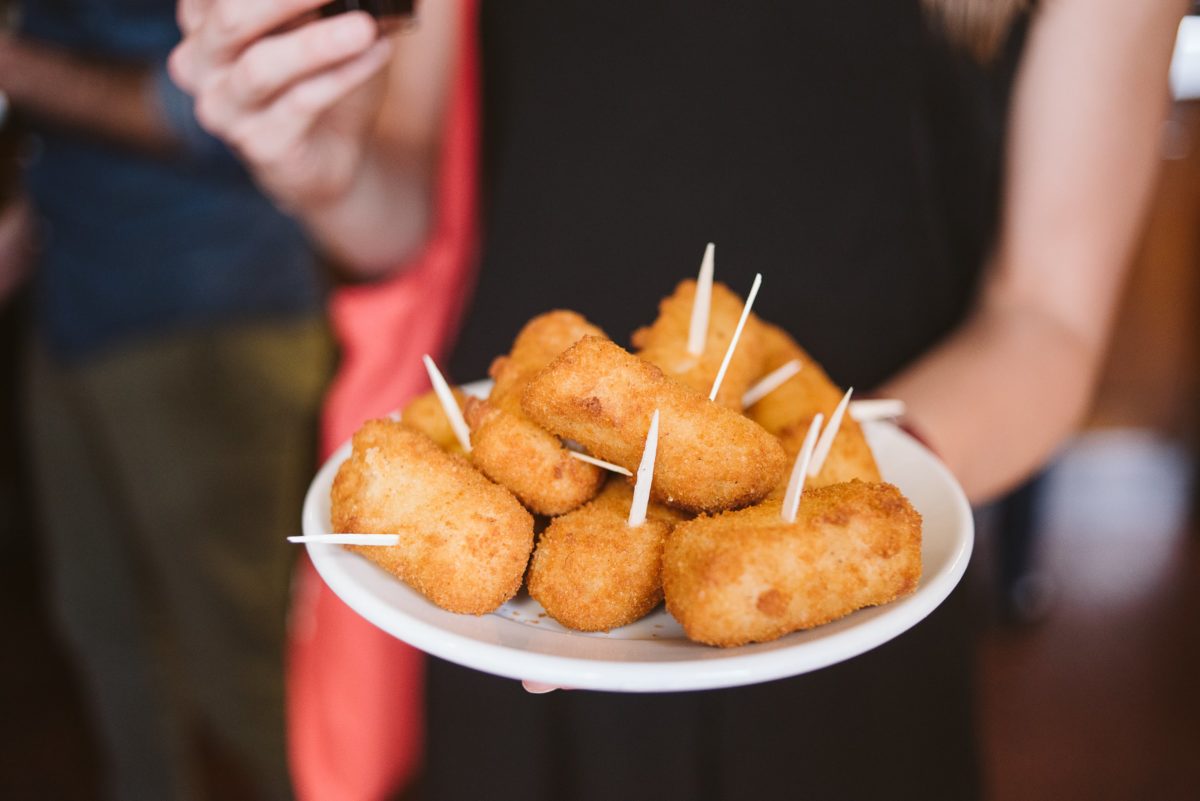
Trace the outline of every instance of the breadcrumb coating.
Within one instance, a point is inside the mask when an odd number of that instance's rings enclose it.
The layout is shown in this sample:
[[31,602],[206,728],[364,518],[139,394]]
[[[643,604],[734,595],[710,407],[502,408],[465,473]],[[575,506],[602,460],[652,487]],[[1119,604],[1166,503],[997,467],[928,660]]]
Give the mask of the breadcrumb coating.
[[517,336],[510,354],[495,359],[490,371],[495,383],[487,401],[468,400],[466,415],[471,432],[472,460],[486,476],[509,488],[530,510],[543,515],[559,515],[577,508],[595,496],[604,482],[605,473],[602,469],[571,457],[559,439],[530,420],[521,408],[520,397],[529,380],[566,349],[585,336],[605,337],[602,331],[575,312],[556,310],[538,316],[529,321]]
[[[883,481],[872,451],[860,426],[847,413],[844,417],[826,460],[818,474],[807,479],[806,486],[818,487],[844,483],[857,479],[869,483]],[[790,461],[795,459],[801,449],[811,423],[811,418],[802,418],[779,434],[779,438]],[[786,486],[786,478],[776,490],[782,494]]]
[[675,524],[683,519],[679,513],[657,504],[651,504],[645,523],[631,528],[627,522],[633,491],[626,481],[614,480],[591,502],[577,510],[553,520],[539,538],[527,578],[529,592],[555,620],[566,627],[583,631],[606,631],[640,620],[662,601],[661,569],[662,553],[667,536]]
[[[679,283],[674,293],[661,301],[658,318],[653,324],[634,332],[631,339],[638,356],[661,368],[664,372],[708,396],[739,321],[745,301],[721,282],[713,283],[706,342],[702,354],[697,357],[689,353],[687,347],[697,283],[693,278]],[[750,314],[718,392],[716,401],[738,412],[742,411],[741,398],[752,383],[765,373],[766,350],[760,319]]]
[[[401,421],[429,437],[445,451],[457,454],[465,454],[435,391],[431,390],[411,400],[401,413]],[[464,409],[468,397],[459,388],[453,387],[452,392],[460,410]]]
[[762,334],[766,352],[763,376],[794,359],[800,360],[802,367],[800,371],[779,387],[746,410],[746,414],[771,433],[778,436],[786,429],[794,427],[800,420],[811,420],[816,413],[823,413],[827,419],[840,401],[844,391],[839,389],[815,360],[783,329],[768,323],[762,323]]
[[749,505],[760,501],[782,480],[787,460],[779,441],[750,419],[712,402],[697,391],[665,375],[661,369],[629,353],[606,339],[586,337],[561,355],[527,385],[521,405],[530,418],[557,435],[581,443],[591,454],[636,472],[653,412],[660,410],[660,431],[652,494],[655,499],[688,512],[715,512]]
[[533,518],[509,491],[487,479],[464,459],[445,453],[430,437],[391,419],[369,421],[354,435],[351,456],[340,466],[331,490],[333,532],[342,533],[395,533],[401,537],[397,546],[347,546],[419,591],[438,606],[452,612],[480,615],[494,610],[518,592],[533,545]]
[[712,517],[702,517],[678,525],[668,539],[663,558],[663,582],[667,608],[692,640],[723,647],[773,640],[791,632],[828,623],[861,608],[890,602],[915,591],[921,576],[921,516],[895,486],[854,481],[805,491],[795,524],[783,523],[778,501]]
[[[794,359],[799,360],[803,366],[797,374],[746,410],[746,414],[780,439],[790,462],[799,452],[815,414],[822,413],[827,424],[845,392],[836,386],[817,362],[782,329],[764,322],[762,329],[767,352],[765,374]],[[809,487],[825,486],[857,479],[867,482],[880,482],[881,476],[874,455],[858,422],[847,412],[844,416],[827,458],[819,474],[809,480]]]

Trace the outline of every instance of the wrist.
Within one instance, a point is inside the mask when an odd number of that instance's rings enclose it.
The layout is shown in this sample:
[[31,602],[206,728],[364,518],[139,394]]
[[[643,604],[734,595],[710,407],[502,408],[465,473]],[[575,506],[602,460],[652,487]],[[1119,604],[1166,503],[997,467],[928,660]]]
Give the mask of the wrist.
[[8,94],[15,100],[20,91],[23,82],[22,78],[28,68],[26,62],[29,56],[29,47],[13,34],[6,32],[0,32],[0,89]]
[[896,423],[899,428],[919,443],[936,456],[941,458],[941,454],[939,450],[931,441],[927,435],[924,427],[917,423],[910,417],[905,416],[896,420]]
[[361,187],[369,180],[369,172],[366,166],[367,158],[363,156],[346,167],[341,175],[322,176],[310,185],[289,185],[286,180],[279,188],[278,194],[280,205],[290,212],[304,218],[322,218],[341,215],[343,209],[354,205],[354,198],[363,191]]
[[19,46],[14,36],[9,33],[0,31],[0,91],[12,92],[10,85],[17,70],[15,63],[15,53]]
[[358,279],[373,279],[390,272],[409,258],[425,241],[428,235],[431,215],[427,180],[411,172],[400,169],[377,151],[368,148],[360,161],[356,176],[342,193],[325,201],[308,205],[300,215],[346,273]]
[[[375,205],[383,201],[379,187],[386,182],[387,161],[376,154],[369,145],[357,154],[344,153],[342,165],[308,184],[289,184],[286,178],[279,187],[268,187],[282,208],[301,219],[315,222],[332,221],[339,225],[348,224],[352,227],[357,218],[368,217],[379,210]],[[336,159],[329,159],[326,165],[336,164]]]

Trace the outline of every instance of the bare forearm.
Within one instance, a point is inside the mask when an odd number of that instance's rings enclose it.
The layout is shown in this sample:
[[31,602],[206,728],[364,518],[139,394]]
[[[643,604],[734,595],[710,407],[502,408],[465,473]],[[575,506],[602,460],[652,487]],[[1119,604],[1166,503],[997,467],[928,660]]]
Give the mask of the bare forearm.
[[327,252],[348,272],[359,277],[372,278],[395,269],[407,255],[413,253],[428,237],[432,205],[432,177],[426,164],[397,162],[396,153],[384,153],[377,148],[366,155],[350,190],[332,202],[295,210]]
[[181,0],[181,16],[185,37],[170,59],[171,73],[180,87],[195,98],[196,116],[203,128],[233,146],[266,192],[305,223],[316,239],[349,270],[363,277],[379,276],[402,265],[427,236],[432,215],[432,178],[441,148],[445,103],[463,23],[462,4],[448,0],[422,5],[415,28],[380,39],[375,23],[360,11],[289,27],[289,23],[314,11],[323,0]]
[[395,38],[385,97],[352,189],[340,200],[304,209],[299,213],[326,248],[337,257],[346,270],[362,278],[374,278],[394,270],[428,239],[433,219],[436,170],[444,129],[448,90],[461,43],[462,9],[458,2],[422,3],[417,28]]
[[1100,364],[1099,351],[1078,339],[1058,322],[1032,309],[984,309],[955,335],[881,389],[883,395],[905,400],[913,425],[926,436],[959,479],[972,502],[986,502],[1012,487],[1044,462],[1078,425],[1086,410]]
[[148,67],[105,62],[82,57],[53,47],[5,36],[0,38],[0,89],[7,93],[16,108],[44,122],[147,151],[165,151],[175,146],[175,139],[156,102],[153,71]]
[[1015,91],[1005,212],[998,245],[977,310],[959,331],[880,390],[905,400],[915,424],[926,433],[975,501],[989,500],[1027,476],[1063,442],[1086,412],[1105,348],[1125,269],[1141,225],[1156,174],[1158,137],[1167,102],[1167,71],[1174,32],[1185,6],[1181,0],[1048,0],[1040,7]]
[[32,212],[25,198],[20,196],[6,205],[0,204],[0,309],[29,273],[32,261]]

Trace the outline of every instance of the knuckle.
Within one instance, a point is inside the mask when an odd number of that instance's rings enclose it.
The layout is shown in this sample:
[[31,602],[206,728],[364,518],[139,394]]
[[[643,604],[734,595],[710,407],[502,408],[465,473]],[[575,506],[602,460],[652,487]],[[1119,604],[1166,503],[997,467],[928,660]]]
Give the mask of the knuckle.
[[204,16],[199,0],[179,0],[176,9],[176,18],[178,26],[185,36],[191,35],[202,25]]
[[312,114],[314,106],[311,93],[300,89],[297,89],[290,93],[284,102],[285,106],[284,111],[286,115],[292,118],[306,118]]
[[179,88],[191,94],[196,88],[192,67],[193,63],[191,42],[185,40],[171,52],[167,59],[167,73]]
[[209,18],[215,34],[222,40],[235,40],[242,31],[244,21],[244,3],[240,0],[219,0],[211,9]]
[[241,158],[251,169],[257,171],[262,169],[271,162],[270,156],[260,139],[247,132],[240,132],[235,136],[230,137],[230,143]]
[[247,125],[238,130],[233,142],[234,146],[247,162],[256,170],[265,170],[269,171],[278,166],[284,159],[284,148],[282,140],[277,134],[265,135],[257,126]]
[[194,89],[194,83],[191,69],[190,48],[190,43],[186,41],[175,48],[169,56],[167,64],[168,73],[174,83],[186,92],[192,93]]
[[259,98],[268,94],[272,91],[270,66],[262,59],[248,53],[243,59],[238,62],[233,71],[233,84],[238,87],[243,96]]
[[246,120],[230,128],[226,139],[237,151],[248,159],[252,160],[259,155],[262,147],[260,137],[256,135],[256,126],[253,120]]
[[194,107],[194,115],[199,125],[207,131],[214,134],[220,134],[222,125],[222,116],[220,112],[221,103],[216,92],[211,90],[207,90],[199,93],[196,97]]
[[291,116],[305,120],[313,118],[321,112],[325,104],[324,95],[318,84],[310,82],[297,87],[286,97],[286,112]]

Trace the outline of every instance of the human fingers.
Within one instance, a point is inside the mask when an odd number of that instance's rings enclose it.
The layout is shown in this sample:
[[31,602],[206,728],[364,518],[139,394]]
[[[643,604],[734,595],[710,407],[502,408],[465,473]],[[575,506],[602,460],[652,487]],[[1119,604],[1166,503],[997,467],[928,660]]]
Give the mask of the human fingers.
[[530,694],[544,694],[558,690],[567,690],[572,689],[567,687],[528,680],[522,680],[522,687]]
[[275,32],[292,21],[319,8],[327,0],[200,0],[210,4],[196,33],[202,39],[206,52],[227,54],[239,52],[253,41]]
[[184,38],[171,54],[169,65],[172,79],[186,91],[195,95],[200,87],[209,82],[246,47],[254,41],[279,30],[287,23],[308,15],[321,5],[324,0],[181,0],[178,15]]
[[268,37],[252,45],[220,79],[204,90],[198,101],[198,112],[203,116],[206,126],[222,130],[238,117],[266,104],[288,88],[367,52],[376,40],[376,28],[373,20],[365,13],[354,13],[338,18],[313,23],[291,33]]
[[280,161],[287,153],[331,107],[367,82],[388,65],[394,47],[389,39],[381,39],[361,55],[333,68],[295,84],[280,95],[261,113],[250,116],[230,129],[229,140],[251,163],[265,167]]
[[176,14],[179,27],[185,37],[191,35],[201,24],[213,0],[179,0]]
[[175,19],[179,24],[179,30],[186,36],[191,36],[204,20],[204,14],[208,13],[213,0],[179,0],[179,4],[175,6]]

